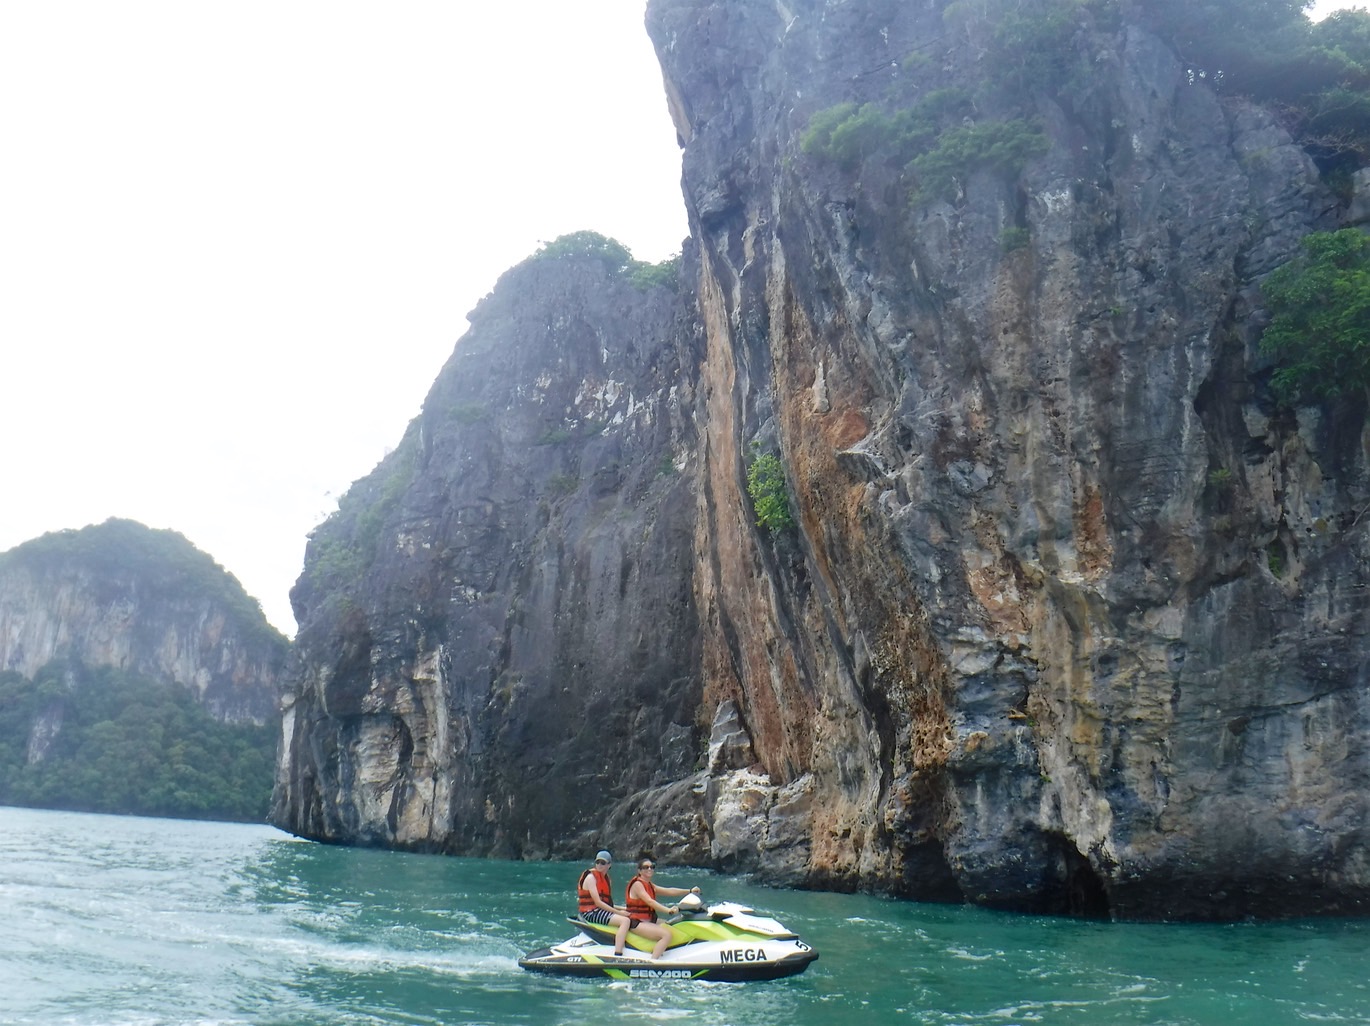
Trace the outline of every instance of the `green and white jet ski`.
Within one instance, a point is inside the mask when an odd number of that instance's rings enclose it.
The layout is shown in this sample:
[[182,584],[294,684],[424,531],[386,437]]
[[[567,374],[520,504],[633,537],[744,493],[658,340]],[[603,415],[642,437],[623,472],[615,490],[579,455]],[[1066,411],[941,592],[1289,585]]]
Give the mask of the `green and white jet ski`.
[[777,979],[803,972],[819,953],[774,919],[756,915],[753,909],[728,901],[705,907],[695,895],[688,895],[679,902],[680,914],[662,922],[672,930],[672,939],[662,959],[651,959],[653,942],[637,936],[635,931],[630,931],[624,956],[613,954],[615,929],[572,918],[568,920],[581,931],[565,942],[531,952],[519,960],[520,967],[532,971],[621,980],[644,979],[693,979],[734,982]]

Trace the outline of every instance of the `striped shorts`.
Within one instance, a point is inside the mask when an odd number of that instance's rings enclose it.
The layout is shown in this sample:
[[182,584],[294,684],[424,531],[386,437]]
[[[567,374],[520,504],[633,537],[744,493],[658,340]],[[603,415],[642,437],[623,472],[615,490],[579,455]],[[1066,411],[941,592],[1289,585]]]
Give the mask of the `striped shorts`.
[[580,913],[580,918],[587,923],[601,925],[610,925],[610,918],[612,914],[604,909],[596,908]]

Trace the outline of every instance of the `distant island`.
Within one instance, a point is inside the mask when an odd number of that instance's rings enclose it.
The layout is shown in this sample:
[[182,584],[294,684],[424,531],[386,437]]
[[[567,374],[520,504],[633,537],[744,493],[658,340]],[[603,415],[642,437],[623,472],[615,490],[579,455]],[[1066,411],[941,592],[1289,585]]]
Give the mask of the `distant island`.
[[290,644],[267,621],[236,579],[177,532],[150,529],[133,521],[113,519],[98,526],[48,534],[0,554],[0,803],[83,811],[262,822],[269,806],[278,734],[275,694]]

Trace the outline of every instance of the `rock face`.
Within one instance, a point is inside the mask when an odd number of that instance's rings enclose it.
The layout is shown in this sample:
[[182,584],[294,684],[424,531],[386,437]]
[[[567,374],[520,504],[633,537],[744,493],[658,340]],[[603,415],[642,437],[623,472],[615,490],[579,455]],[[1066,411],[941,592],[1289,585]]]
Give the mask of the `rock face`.
[[[108,666],[191,689],[218,720],[265,724],[277,718],[277,698],[290,643],[267,623],[259,608],[230,575],[178,533],[154,530],[132,521],[112,519],[100,525],[45,535],[0,555],[0,668],[32,679],[53,660],[70,660],[91,667]],[[59,718],[35,725],[30,755],[48,746],[61,725]]]
[[[1088,87],[981,101],[967,123],[1028,111],[1045,141],[1019,169],[960,167],[945,194],[912,202],[900,168],[871,159],[840,167],[803,149],[812,117],[841,103],[889,104],[982,75],[983,31],[929,3],[652,0],[647,17],[683,150],[693,296],[636,292],[596,263],[516,268],[483,304],[402,445],[315,535],[295,597],[302,668],[288,705],[276,822],[309,837],[460,852],[583,857],[594,841],[755,873],[774,882],[976,902],[995,907],[1143,919],[1365,912],[1370,890],[1370,686],[1367,682],[1370,481],[1364,402],[1283,412],[1267,392],[1257,284],[1311,230],[1336,227],[1343,213],[1308,158],[1265,112],[1194,83],[1159,39],[1129,24],[1074,26],[1068,42]],[[780,455],[797,525],[771,533],[756,526],[745,483],[755,451]]]
[[660,287],[641,288],[599,256],[531,259],[508,273],[471,316],[471,325],[400,445],[311,537],[304,574],[293,592],[302,672],[286,702],[281,772],[273,815],[277,822],[309,837],[414,848],[529,857],[578,851],[597,837],[609,812],[630,796],[688,776],[700,754],[698,628],[692,592],[695,450],[691,297]]

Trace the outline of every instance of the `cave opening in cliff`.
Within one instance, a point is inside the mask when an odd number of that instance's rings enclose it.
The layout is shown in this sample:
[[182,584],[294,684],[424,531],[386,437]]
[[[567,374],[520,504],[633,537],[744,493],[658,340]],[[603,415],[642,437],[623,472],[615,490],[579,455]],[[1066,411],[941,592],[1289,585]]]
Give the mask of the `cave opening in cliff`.
[[1111,905],[1103,882],[1088,859],[1068,838],[1058,836],[1051,838],[1056,848],[1059,884],[1052,898],[1050,912],[1078,918],[1107,920],[1111,918]]
[[901,894],[911,900],[936,903],[958,904],[965,901],[965,897],[940,843],[930,842],[908,846],[903,852],[903,876]]

